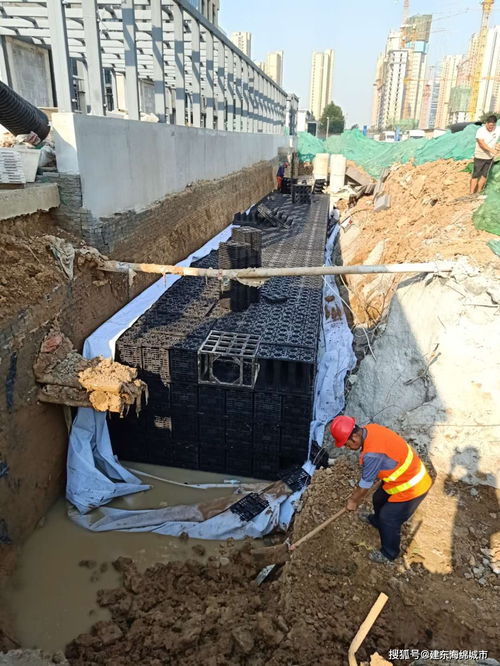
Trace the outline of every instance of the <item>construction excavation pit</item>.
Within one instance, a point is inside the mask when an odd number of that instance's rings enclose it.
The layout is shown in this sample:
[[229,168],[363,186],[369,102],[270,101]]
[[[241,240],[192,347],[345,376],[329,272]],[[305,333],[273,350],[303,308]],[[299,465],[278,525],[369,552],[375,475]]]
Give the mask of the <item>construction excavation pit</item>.
[[[0,456],[0,664],[151,665],[277,665],[498,664],[500,603],[499,386],[498,348],[500,299],[497,256],[489,245],[491,234],[474,226],[473,219],[489,201],[465,196],[470,176],[466,160],[453,159],[390,165],[374,176],[350,161],[338,189],[318,174],[318,157],[309,169],[293,154],[279,190],[270,192],[272,172],[263,164],[262,184],[224,204],[235,181],[211,184],[212,207],[190,186],[167,205],[192,217],[145,227],[133,242],[108,250],[83,241],[49,212],[4,219],[0,241],[10,272],[2,297],[2,374],[5,395]],[[383,432],[392,449],[379,449],[372,433]],[[369,460],[385,457],[368,481]],[[198,195],[204,207],[189,208]],[[343,436],[335,424],[349,424]]]

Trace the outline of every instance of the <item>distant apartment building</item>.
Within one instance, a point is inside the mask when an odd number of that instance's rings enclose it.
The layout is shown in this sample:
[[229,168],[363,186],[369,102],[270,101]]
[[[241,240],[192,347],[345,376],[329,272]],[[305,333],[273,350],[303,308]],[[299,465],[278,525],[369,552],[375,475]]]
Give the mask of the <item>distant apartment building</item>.
[[489,29],[481,74],[478,102],[473,120],[478,119],[484,114],[493,111],[500,111],[500,26]]
[[434,126],[431,121],[431,117],[433,114],[433,101],[435,97],[435,88],[440,84],[436,78],[435,67],[430,67],[426,74],[423,89],[422,104],[419,119],[419,127],[423,129],[431,128]]
[[428,81],[426,75],[428,46],[433,15],[420,15],[410,17],[400,29],[391,31],[388,37],[384,53],[378,57],[375,80],[373,87],[371,122],[372,127],[380,129],[406,121],[410,125],[419,125]]
[[379,114],[379,128],[385,128],[398,124],[403,117],[405,86],[404,82],[408,65],[409,52],[405,49],[400,49],[396,50],[392,50],[387,54],[384,69],[384,82],[382,90]]
[[283,86],[283,63],[284,51],[277,51],[268,53],[265,61],[255,61],[255,64],[266,74],[275,81],[278,85]]
[[317,120],[319,120],[326,105],[332,101],[333,76],[334,58],[334,52],[331,48],[322,52],[314,52],[312,56],[309,107]]
[[283,63],[284,51],[276,51],[267,54],[265,66],[265,73],[276,82],[279,86],[283,86]]
[[427,56],[432,20],[432,15],[417,15],[409,19],[403,30],[403,39],[405,48],[409,50],[405,82],[405,87],[403,111],[403,119],[412,120],[418,125],[420,117],[426,80]]
[[459,69],[463,60],[463,56],[459,55],[451,55],[445,57],[441,64],[441,70],[439,80],[439,92],[436,113],[435,126],[439,128],[446,128],[450,123],[450,102],[452,90],[456,88],[458,84]]
[[251,44],[252,34],[249,32],[233,32],[231,35],[231,40],[246,56],[251,57]]
[[377,127],[378,125],[384,79],[384,65],[385,63],[384,54],[380,54],[377,60],[375,80],[373,86],[372,108],[370,124],[371,127]]
[[473,85],[475,55],[478,47],[478,33],[472,35],[468,45],[467,53],[461,57],[457,67],[456,78],[450,91],[446,85],[448,96],[448,104],[442,108],[438,104],[438,111],[442,113],[441,117],[447,124],[461,122],[467,120],[478,120],[483,115],[491,111],[500,111],[500,26],[495,26],[488,31],[479,84],[478,100],[475,110],[469,111],[471,89]]
[[437,127],[436,120],[437,110],[439,94],[440,90],[440,83],[438,77],[435,75],[434,77],[432,90],[431,97],[429,117],[428,127],[442,129]]

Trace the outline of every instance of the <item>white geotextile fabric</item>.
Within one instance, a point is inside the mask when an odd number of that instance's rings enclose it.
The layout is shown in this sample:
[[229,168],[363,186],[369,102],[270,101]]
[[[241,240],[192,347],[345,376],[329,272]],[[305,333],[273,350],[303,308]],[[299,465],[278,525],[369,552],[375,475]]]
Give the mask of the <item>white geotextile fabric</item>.
[[[96,532],[114,530],[139,532],[146,531],[176,536],[186,532],[191,538],[210,539],[242,539],[247,536],[255,538],[269,533],[278,527],[285,529],[289,524],[303,490],[286,497],[266,496],[270,507],[250,521],[243,521],[229,510],[202,522],[176,519],[175,507],[150,510],[129,510],[102,506],[117,497],[147,490],[150,486],[144,484],[117,461],[112,450],[105,414],[86,408],[79,408],[70,434],[67,467],[67,498],[77,508],[69,511],[70,517],[81,526]],[[325,424],[344,407],[344,381],[347,372],[354,367],[355,359],[352,350],[352,336],[343,314],[341,319],[334,320],[323,317],[320,337],[314,407],[314,420],[311,424],[311,439],[322,445]],[[96,330],[85,342],[83,355],[88,358],[97,356],[114,357],[116,341],[180,276],[165,276],[152,285]],[[231,236],[231,225],[178,265],[188,265],[207,254]],[[344,313],[333,275],[324,280],[324,298],[333,296],[340,310]],[[326,265],[331,265],[332,252],[338,230],[337,226],[327,241],[325,256]],[[316,467],[307,460],[302,467],[312,476]]]
[[[79,408],[70,433],[67,463],[67,478],[66,497],[81,513],[85,513],[108,502],[117,497],[147,490],[150,486],[144,484],[135,476],[118,463],[113,454],[105,414],[89,408]],[[83,356],[87,358],[101,356],[114,358],[116,341],[147,309],[151,307],[166,290],[180,278],[180,276],[168,275],[161,278],[131,301],[103,324],[86,339],[83,349]],[[195,252],[177,265],[189,266],[192,262],[205,256],[231,236],[232,225],[230,225]]]
[[[314,419],[311,425],[311,440],[316,442],[321,446],[323,442],[325,425],[343,410],[345,403],[345,380],[347,373],[355,367],[356,359],[353,349],[353,337],[346,320],[343,304],[336,284],[335,275],[324,276],[324,283],[323,294],[325,303],[327,297],[329,310],[335,304],[337,312],[342,313],[339,318],[327,318],[323,314],[318,353],[318,365],[315,389],[314,412]],[[325,266],[333,265],[332,259],[334,246],[340,230],[339,225],[335,225],[334,229],[328,238],[325,250]]]

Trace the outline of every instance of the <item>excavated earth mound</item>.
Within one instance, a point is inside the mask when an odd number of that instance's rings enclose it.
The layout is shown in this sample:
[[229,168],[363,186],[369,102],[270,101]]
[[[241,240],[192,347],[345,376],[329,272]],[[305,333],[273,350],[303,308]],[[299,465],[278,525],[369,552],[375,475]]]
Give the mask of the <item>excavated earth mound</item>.
[[206,566],[194,561],[156,565],[140,575],[130,559],[121,558],[113,564],[123,575],[123,588],[98,592],[98,603],[110,609],[112,621],[95,624],[90,634],[80,635],[65,651],[71,664],[110,664],[127,666],[133,663],[157,665],[170,664],[210,664],[247,663],[248,654],[256,658],[250,663],[263,664],[276,646],[283,640],[288,628],[279,613],[277,596],[269,587],[259,588],[252,580],[257,572],[251,556],[244,552],[234,553],[230,557],[210,558]]
[[[391,207],[387,210],[374,212],[373,197],[362,197],[356,206],[348,209],[345,200],[339,203],[342,221],[351,218],[352,223],[340,236],[335,263],[340,264],[381,264],[451,260],[461,256],[467,257],[471,265],[481,268],[498,260],[485,242],[497,237],[485,232],[476,230],[472,220],[473,213],[482,203],[482,198],[467,196],[471,174],[464,170],[469,161],[440,160],[415,167],[411,164],[394,166],[384,184],[384,192],[391,196]],[[403,274],[345,276],[344,280],[349,290],[349,303],[357,322],[372,325],[378,321],[387,307],[399,283],[409,276]]]
[[[383,256],[384,263],[433,260],[437,258],[452,259],[458,255],[468,255],[473,263],[480,265],[494,256],[485,243],[492,238],[491,234],[476,230],[472,222],[472,214],[482,203],[481,198],[468,196],[470,174],[464,170],[470,161],[439,160],[414,167],[411,163],[393,167],[383,189],[391,198],[391,208],[374,213],[371,197],[364,197],[349,212],[353,214],[353,220],[366,234],[370,247],[374,247],[381,238],[386,241]],[[344,206],[343,217],[348,214]],[[364,248],[358,247],[363,254]]]

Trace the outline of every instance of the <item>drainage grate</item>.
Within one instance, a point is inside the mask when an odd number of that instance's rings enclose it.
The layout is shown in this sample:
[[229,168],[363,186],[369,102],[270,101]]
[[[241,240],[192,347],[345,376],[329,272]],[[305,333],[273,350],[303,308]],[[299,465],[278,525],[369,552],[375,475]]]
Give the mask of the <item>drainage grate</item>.
[[256,359],[257,350],[260,343],[260,336],[250,334],[231,332],[211,331],[198,351],[198,375],[199,383],[223,386],[254,388],[260,366]]
[[289,486],[289,488],[295,492],[300,490],[310,483],[311,476],[299,465],[287,470],[282,474],[280,475],[280,479]]
[[322,447],[321,448],[317,442],[313,441],[311,445],[309,460],[318,468],[326,468],[329,466],[328,461],[329,459],[327,451]]
[[247,521],[251,520],[269,506],[269,502],[265,499],[256,493],[250,493],[230,507],[230,511],[238,515],[243,520]]

